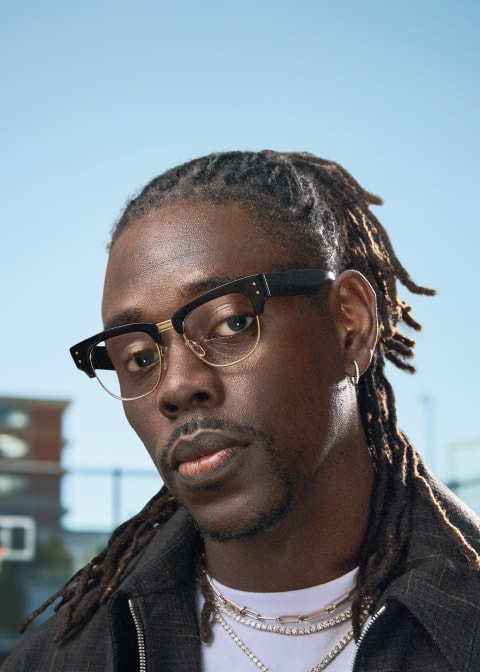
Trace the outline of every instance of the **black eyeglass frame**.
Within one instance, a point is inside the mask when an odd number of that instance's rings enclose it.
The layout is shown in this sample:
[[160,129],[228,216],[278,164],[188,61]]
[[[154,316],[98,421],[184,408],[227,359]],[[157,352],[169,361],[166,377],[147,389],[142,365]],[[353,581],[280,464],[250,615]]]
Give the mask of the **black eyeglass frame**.
[[99,343],[112,337],[133,332],[142,332],[150,335],[155,343],[160,343],[162,333],[173,328],[179,335],[184,335],[184,323],[188,314],[197,307],[213,299],[229,294],[238,293],[247,297],[251,302],[257,317],[263,313],[265,303],[269,298],[316,294],[327,281],[332,281],[336,278],[333,272],[320,269],[309,268],[248,276],[226,283],[198,296],[175,312],[170,319],[157,323],[142,322],[113,327],[88,338],[70,348],[70,353],[77,368],[85,373],[91,378],[95,377],[95,369],[115,370],[105,350],[105,347],[96,347],[92,358],[92,351]]

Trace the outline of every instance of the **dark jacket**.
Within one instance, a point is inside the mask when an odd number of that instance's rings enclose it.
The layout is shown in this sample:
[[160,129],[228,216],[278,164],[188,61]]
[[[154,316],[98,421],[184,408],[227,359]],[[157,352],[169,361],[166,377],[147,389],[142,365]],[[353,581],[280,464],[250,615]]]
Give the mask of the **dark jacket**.
[[[0,672],[135,672],[144,669],[148,672],[200,672],[200,644],[195,603],[195,576],[193,560],[197,536],[185,512],[181,509],[159,531],[107,604],[100,608],[84,628],[60,646],[51,641],[62,620],[61,611],[35,631],[4,663]],[[360,643],[353,672],[480,672],[480,577],[469,570],[464,559],[454,548],[428,505],[417,494],[407,560],[400,576],[387,588]],[[478,521],[450,494],[437,484],[450,516],[477,550],[480,546],[480,529]]]

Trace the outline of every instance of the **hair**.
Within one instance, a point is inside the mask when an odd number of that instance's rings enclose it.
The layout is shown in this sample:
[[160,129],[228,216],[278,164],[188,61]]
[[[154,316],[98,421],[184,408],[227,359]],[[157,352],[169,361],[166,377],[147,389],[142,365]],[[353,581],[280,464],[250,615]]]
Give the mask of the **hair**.
[[[366,191],[339,164],[305,153],[284,153],[263,151],[215,153],[189,162],[172,169],[154,179],[135,197],[130,200],[112,231],[110,250],[124,230],[150,212],[176,202],[240,202],[252,209],[260,226],[268,230],[275,226],[275,236],[281,235],[292,245],[299,258],[318,259],[326,268],[338,272],[349,268],[359,270],[369,281],[378,295],[379,337],[371,365],[360,379],[357,393],[359,410],[375,467],[375,477],[368,528],[359,556],[359,569],[353,600],[354,636],[359,637],[363,609],[369,597],[371,612],[388,583],[400,572],[405,558],[410,529],[414,490],[418,491],[435,513],[446,534],[473,570],[480,571],[480,557],[452,521],[431,486],[424,466],[410,441],[397,424],[394,394],[385,374],[386,359],[401,370],[413,373],[414,340],[401,330],[407,327],[417,332],[422,327],[412,314],[410,306],[397,294],[397,280],[414,294],[432,295],[435,291],[417,285],[397,258],[385,229],[371,211],[369,206],[383,204],[380,198]],[[56,610],[65,604],[65,619],[57,639],[62,640],[75,628],[84,624],[118,586],[129,564],[149,543],[159,526],[171,517],[179,504],[164,486],[138,514],[115,530],[105,550],[75,574],[67,584],[27,619],[22,629],[49,605],[60,597]],[[199,634],[207,642],[211,634],[212,599],[204,574],[199,571],[199,582],[205,600]]]

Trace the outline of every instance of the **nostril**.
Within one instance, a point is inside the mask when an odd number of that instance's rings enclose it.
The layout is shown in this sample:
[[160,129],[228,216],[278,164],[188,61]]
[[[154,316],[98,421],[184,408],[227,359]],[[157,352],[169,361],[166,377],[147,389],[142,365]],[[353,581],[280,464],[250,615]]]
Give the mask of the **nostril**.
[[199,392],[195,394],[195,400],[199,402],[203,402],[208,401],[209,397],[209,394],[205,392]]
[[164,405],[165,411],[170,414],[174,414],[178,413],[179,409],[179,407],[177,405],[167,402]]

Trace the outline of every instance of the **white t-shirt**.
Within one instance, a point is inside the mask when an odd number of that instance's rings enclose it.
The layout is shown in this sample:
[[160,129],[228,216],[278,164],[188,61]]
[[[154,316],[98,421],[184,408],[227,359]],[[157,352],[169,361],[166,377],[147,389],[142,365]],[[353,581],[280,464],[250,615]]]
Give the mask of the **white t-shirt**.
[[[261,631],[239,622],[225,613],[220,612],[223,619],[233,632],[270,672],[307,672],[329,654],[352,627],[351,619],[327,629],[306,635],[290,635]],[[213,581],[216,588],[226,597],[237,605],[246,606],[256,612],[265,615],[296,614],[311,614],[337,601],[354,587],[357,573],[357,569],[325,584],[295,591],[272,593],[255,593],[236,590]],[[212,624],[213,640],[209,645],[202,644],[202,669],[206,672],[251,672],[262,668],[251,660],[217,621]],[[356,651],[356,645],[352,639],[336,658],[325,668],[330,672],[345,672],[351,669]],[[308,627],[325,620],[324,618],[286,626],[291,628]],[[349,599],[337,609],[332,618],[352,607]],[[198,589],[198,609],[202,608],[204,600]]]

